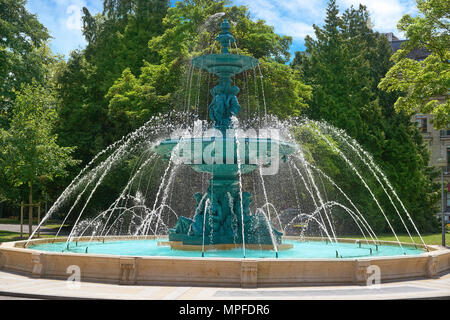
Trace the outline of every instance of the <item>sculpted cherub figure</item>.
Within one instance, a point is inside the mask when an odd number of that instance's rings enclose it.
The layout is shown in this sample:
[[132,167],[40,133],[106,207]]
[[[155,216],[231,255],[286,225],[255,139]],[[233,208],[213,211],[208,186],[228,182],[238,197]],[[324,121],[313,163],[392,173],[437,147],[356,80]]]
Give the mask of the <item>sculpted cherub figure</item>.
[[226,118],[226,103],[227,97],[217,86],[210,90],[214,98],[209,106],[209,114],[210,118],[214,121],[215,125],[220,126],[224,125],[224,121]]
[[233,115],[237,115],[241,108],[241,107],[238,101],[237,97],[236,97],[240,90],[237,86],[232,86],[230,92],[227,96],[226,107],[227,105],[227,112],[230,117]]
[[202,198],[205,196],[200,192],[194,194],[194,197],[197,203],[194,218],[189,230],[188,235],[201,235],[203,232],[203,225],[205,209],[206,199]]

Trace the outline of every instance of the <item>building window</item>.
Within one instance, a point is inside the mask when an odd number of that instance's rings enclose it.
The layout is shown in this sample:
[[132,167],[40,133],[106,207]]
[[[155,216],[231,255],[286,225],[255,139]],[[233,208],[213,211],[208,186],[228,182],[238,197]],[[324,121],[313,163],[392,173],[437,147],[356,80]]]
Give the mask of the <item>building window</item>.
[[450,192],[447,192],[446,195],[446,208],[445,212],[450,212]]
[[448,130],[440,130],[440,136],[450,136],[450,129],[446,129]]
[[416,121],[418,124],[419,131],[423,133],[427,132],[427,118],[423,116],[417,116],[416,119]]
[[447,168],[446,172],[449,173],[450,171],[450,148],[447,148]]

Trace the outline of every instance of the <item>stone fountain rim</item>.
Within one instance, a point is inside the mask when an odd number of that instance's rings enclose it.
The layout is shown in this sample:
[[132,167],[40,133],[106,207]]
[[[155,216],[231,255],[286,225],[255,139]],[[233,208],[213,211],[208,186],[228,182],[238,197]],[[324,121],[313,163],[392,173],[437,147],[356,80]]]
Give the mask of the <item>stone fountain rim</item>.
[[[443,272],[450,270],[450,250],[439,246],[429,245],[430,251],[415,255],[401,256],[378,256],[359,258],[309,259],[243,258],[136,256],[122,256],[118,255],[41,251],[24,247],[27,241],[7,242],[0,244],[0,270],[22,274],[36,278],[46,278],[67,280],[71,273],[69,267],[79,266],[81,273],[81,282],[110,283],[132,285],[160,285],[256,288],[261,287],[279,287],[305,285],[346,285],[350,284],[369,285],[369,275],[373,274],[373,266],[379,266],[381,273],[381,281],[396,281],[426,277],[435,278]],[[30,240],[30,243],[52,242],[52,238]],[[127,236],[117,237],[110,236],[109,240],[113,239],[136,238]],[[162,238],[162,236],[143,236],[142,239]],[[344,239],[339,240],[354,243],[360,239]],[[66,237],[55,239],[55,241],[67,241]],[[392,240],[382,242],[392,244]],[[85,242],[91,237],[84,237]]]

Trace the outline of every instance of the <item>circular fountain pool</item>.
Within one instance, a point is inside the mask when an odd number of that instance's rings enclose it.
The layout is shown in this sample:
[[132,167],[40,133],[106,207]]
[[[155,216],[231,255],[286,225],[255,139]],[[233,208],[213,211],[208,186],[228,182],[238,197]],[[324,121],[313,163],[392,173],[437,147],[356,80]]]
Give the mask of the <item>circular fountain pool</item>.
[[[278,259],[300,259],[335,258],[337,254],[339,258],[356,258],[390,256],[405,255],[417,255],[422,253],[426,250],[418,247],[383,244],[379,245],[369,244],[361,242],[361,246],[357,243],[350,243],[342,242],[337,244],[323,241],[301,241],[290,239],[282,242],[293,246],[285,250],[278,251]],[[104,241],[72,242],[68,246],[66,242],[47,243],[32,245],[28,248],[41,251],[60,252],[86,253],[86,251],[90,254],[106,254],[126,256],[185,257],[202,257],[202,251],[174,250],[167,245],[167,239],[156,239],[140,240],[121,240],[102,242]],[[205,252],[204,257],[208,257],[215,258],[219,257],[232,258],[243,258],[243,248],[234,248],[229,250],[212,250]],[[274,258],[277,253],[273,250],[255,249],[246,249],[246,258]]]
[[[292,249],[280,250],[277,259],[274,251],[246,249],[246,258],[242,257],[242,247],[229,250],[211,250],[205,252],[205,257],[201,257],[201,251],[173,250],[162,242],[167,243],[167,237],[151,236],[137,237],[121,236],[101,238],[93,240],[89,237],[82,237],[77,241],[71,242],[67,250],[67,238],[30,240],[27,246],[27,241],[9,242],[0,245],[0,269],[40,277],[60,279],[68,279],[74,268],[80,270],[81,281],[87,281],[142,285],[219,286],[252,288],[270,286],[292,286],[308,284],[358,284],[367,285],[374,270],[379,273],[381,282],[422,277],[434,277],[450,268],[450,250],[436,246],[414,246],[402,243],[379,242],[378,246],[361,242],[361,249],[356,239],[338,239],[338,244],[326,243],[323,239],[313,238],[302,239],[291,237],[283,238],[283,243],[292,245]],[[336,259],[336,249],[340,257]]]

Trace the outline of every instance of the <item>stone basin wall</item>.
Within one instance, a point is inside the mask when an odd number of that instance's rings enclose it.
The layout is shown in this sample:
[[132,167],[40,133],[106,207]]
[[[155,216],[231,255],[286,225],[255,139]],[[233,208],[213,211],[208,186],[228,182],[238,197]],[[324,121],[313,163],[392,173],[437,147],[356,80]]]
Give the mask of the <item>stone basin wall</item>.
[[[372,265],[379,266],[381,274],[381,282],[427,277],[432,278],[450,269],[450,250],[439,246],[427,246],[430,251],[414,256],[398,256],[345,259],[282,259],[268,258],[260,259],[161,257],[128,256],[48,252],[24,248],[26,241],[4,243],[0,245],[0,269],[36,277],[67,279],[72,274],[67,272],[68,268],[74,265],[81,269],[81,281],[127,284],[153,285],[210,286],[239,287],[249,288],[329,284],[357,284],[366,285],[369,275],[368,268]],[[30,241],[31,244],[66,241],[66,238],[54,239],[38,239]],[[106,237],[107,241],[133,239],[138,237],[117,236],[119,237]],[[355,243],[356,239],[339,239],[339,242],[350,242]],[[137,239],[152,239],[163,237],[147,236]],[[83,237],[78,241],[88,241],[91,237]],[[322,238],[307,238],[307,240],[325,240]],[[387,244],[397,244],[394,242],[380,242]],[[291,239],[299,239],[295,237],[285,237]],[[401,244],[407,246],[411,244]]]

